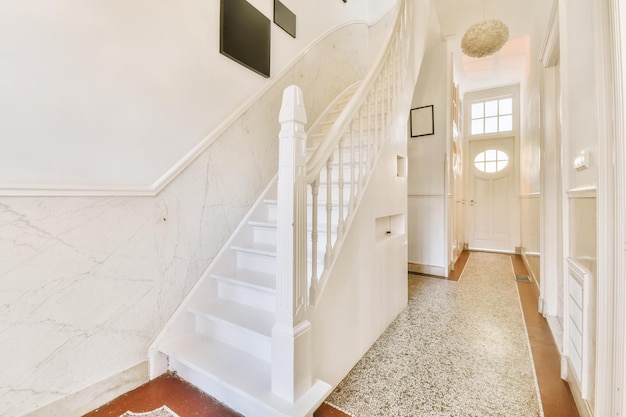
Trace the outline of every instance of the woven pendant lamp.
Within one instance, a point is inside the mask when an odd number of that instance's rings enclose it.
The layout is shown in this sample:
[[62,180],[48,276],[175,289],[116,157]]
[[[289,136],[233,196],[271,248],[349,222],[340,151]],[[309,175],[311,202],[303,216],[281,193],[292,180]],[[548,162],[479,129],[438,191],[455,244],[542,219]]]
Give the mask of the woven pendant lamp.
[[484,20],[484,0],[483,2],[483,21],[475,24],[468,29],[461,40],[461,49],[464,54],[471,57],[481,58],[492,54],[501,49],[504,44],[508,41],[509,31],[507,26],[501,21],[496,19],[488,20]]

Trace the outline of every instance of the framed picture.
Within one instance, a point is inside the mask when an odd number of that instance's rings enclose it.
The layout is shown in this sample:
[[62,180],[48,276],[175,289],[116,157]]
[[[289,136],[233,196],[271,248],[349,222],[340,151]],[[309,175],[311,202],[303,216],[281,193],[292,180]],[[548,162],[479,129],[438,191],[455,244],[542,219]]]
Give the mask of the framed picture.
[[274,23],[280,27],[286,32],[294,38],[296,38],[296,15],[290,10],[282,3],[278,0],[274,0]]
[[425,136],[434,134],[434,105],[429,105],[411,109],[410,115],[410,123],[411,137]]

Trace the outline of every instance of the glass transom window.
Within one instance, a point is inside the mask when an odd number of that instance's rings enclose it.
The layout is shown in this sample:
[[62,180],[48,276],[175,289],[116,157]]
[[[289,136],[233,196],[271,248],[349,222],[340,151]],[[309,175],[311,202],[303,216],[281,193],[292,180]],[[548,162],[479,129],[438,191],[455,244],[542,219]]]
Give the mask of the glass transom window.
[[508,155],[504,152],[499,150],[490,149],[480,153],[475,157],[474,161],[474,165],[479,171],[487,173],[492,173],[500,171],[504,169],[508,165],[509,159]]
[[473,103],[471,106],[471,134],[473,135],[513,131],[513,98],[506,98]]

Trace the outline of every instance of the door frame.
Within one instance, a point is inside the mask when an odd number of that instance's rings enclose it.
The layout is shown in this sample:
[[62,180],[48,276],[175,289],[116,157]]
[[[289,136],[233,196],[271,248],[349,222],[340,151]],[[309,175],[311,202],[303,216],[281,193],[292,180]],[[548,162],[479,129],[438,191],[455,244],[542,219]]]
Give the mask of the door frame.
[[[469,161],[467,165],[467,171],[468,183],[467,194],[469,201],[467,205],[467,215],[468,245],[470,250],[489,251],[505,253],[514,253],[519,240],[519,214],[518,210],[519,202],[517,188],[517,174],[518,170],[517,163],[516,141],[514,136],[510,135],[502,135],[497,137],[475,139],[468,142],[468,147],[467,151]],[[478,147],[477,154],[488,149],[501,149],[505,147],[510,150],[506,152],[510,157],[510,165],[505,168],[506,172],[504,175],[500,174],[500,178],[509,177],[513,190],[509,189],[509,195],[507,195],[507,205],[506,210],[512,211],[508,227],[510,249],[491,247],[493,248],[481,247],[485,245],[476,245],[475,226],[476,214],[474,206],[474,199],[476,199],[475,178],[480,178],[484,177],[489,181],[492,174],[478,175],[474,170],[474,156],[473,147]],[[478,206],[476,209],[480,210],[482,204],[484,207],[485,201],[478,201]],[[484,241],[493,242],[495,246],[497,241],[489,239]]]
[[[468,92],[464,94],[463,111],[464,116],[463,125],[464,129],[463,142],[463,177],[465,196],[469,196],[469,187],[470,175],[469,171],[473,165],[473,161],[470,160],[469,146],[470,142],[490,139],[498,139],[512,137],[514,140],[514,158],[515,166],[513,176],[515,201],[512,218],[516,219],[512,239],[514,243],[515,252],[519,252],[520,240],[520,186],[519,182],[520,174],[520,164],[519,115],[520,103],[519,105],[520,89],[519,85],[508,86]],[[504,132],[476,135],[471,135],[471,105],[477,102],[506,97],[513,97],[513,130],[509,132]],[[465,220],[465,236],[469,244],[470,228],[470,205],[466,201],[464,214]]]

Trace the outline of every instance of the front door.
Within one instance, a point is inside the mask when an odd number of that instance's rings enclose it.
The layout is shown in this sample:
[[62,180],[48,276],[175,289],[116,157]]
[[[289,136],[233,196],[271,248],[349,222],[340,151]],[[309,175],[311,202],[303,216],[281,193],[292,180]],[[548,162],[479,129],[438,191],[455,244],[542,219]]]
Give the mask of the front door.
[[516,200],[515,173],[515,143],[514,138],[501,138],[499,139],[475,140],[469,142],[469,155],[470,161],[468,169],[469,173],[469,248],[476,250],[514,252],[518,227]]

